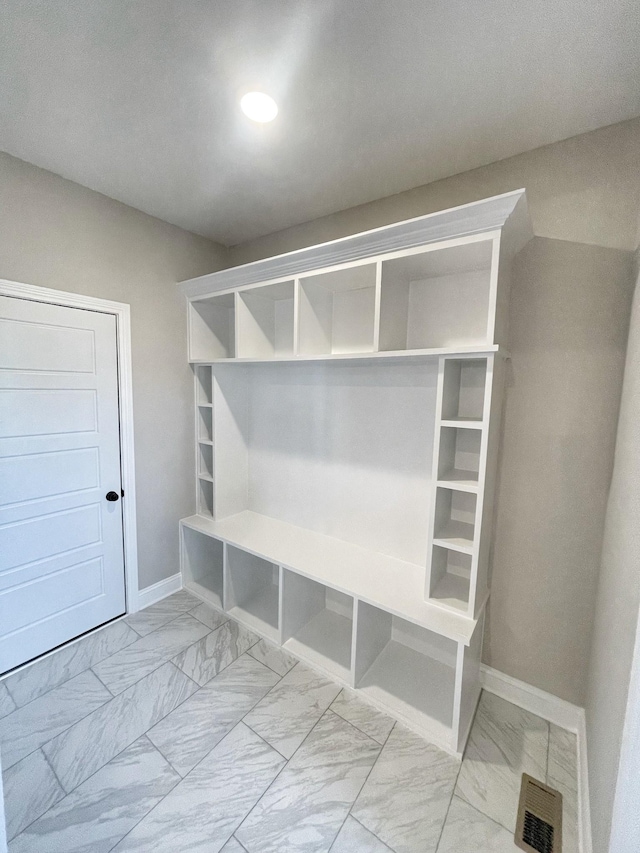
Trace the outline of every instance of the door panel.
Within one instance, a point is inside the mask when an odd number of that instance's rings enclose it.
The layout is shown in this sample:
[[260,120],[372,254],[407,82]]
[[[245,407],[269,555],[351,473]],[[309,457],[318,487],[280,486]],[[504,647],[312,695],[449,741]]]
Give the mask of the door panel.
[[104,495],[112,490],[119,494],[121,488],[115,316],[107,314],[0,296],[0,673],[11,668],[125,612],[125,592],[121,501],[107,502]]

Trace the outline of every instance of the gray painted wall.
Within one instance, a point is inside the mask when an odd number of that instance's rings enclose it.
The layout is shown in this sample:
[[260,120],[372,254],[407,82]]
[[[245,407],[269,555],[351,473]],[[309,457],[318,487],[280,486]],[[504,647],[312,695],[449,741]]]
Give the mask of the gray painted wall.
[[291,250],[525,186],[537,237],[518,258],[511,302],[511,365],[507,392],[493,564],[493,587],[485,640],[484,660],[489,665],[579,705],[585,702],[590,643],[607,498],[612,466],[632,290],[631,259],[635,241],[640,194],[640,119],[612,126],[407,192],[316,220],[232,249],[229,258],[235,264]]
[[192,377],[187,361],[186,334],[186,306],[175,285],[176,281],[221,268],[226,252],[219,246],[5,154],[0,154],[0,278],[129,303],[131,308],[139,570],[141,589],[178,571],[178,519],[195,512]]
[[[591,653],[586,708],[590,792],[594,853],[603,853],[607,850],[629,686],[640,603],[640,273],[634,298],[623,387],[612,481],[606,517]],[[612,845],[610,853],[621,853],[621,846],[616,849]],[[633,847],[627,848],[637,850],[638,839],[636,834]],[[634,818],[637,823],[637,802]]]

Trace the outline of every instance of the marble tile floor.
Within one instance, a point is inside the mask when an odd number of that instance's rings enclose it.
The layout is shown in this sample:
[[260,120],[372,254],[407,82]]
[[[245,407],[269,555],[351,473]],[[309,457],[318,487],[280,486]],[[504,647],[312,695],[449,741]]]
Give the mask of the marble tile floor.
[[516,853],[513,835],[521,772],[528,772],[562,791],[564,801],[564,852],[578,853],[576,737],[492,695],[483,693],[463,762],[453,758],[365,702],[183,590],[140,613],[111,624],[0,682],[0,740],[10,853],[332,853]]

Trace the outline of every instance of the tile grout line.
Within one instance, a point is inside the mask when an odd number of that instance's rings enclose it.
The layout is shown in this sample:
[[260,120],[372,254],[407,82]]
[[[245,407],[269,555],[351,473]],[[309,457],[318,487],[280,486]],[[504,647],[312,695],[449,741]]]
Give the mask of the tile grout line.
[[[168,713],[173,713],[173,710],[175,710],[202,690],[208,685],[212,682],[223,672],[230,666],[234,663],[242,658],[242,657],[249,652],[246,652],[239,656],[226,667],[210,679],[205,684],[201,686],[196,683],[198,682],[192,682],[197,685],[197,690],[188,697],[174,709]],[[149,737],[150,743],[156,748],[169,764],[172,768],[182,779],[186,778],[197,765],[197,764],[192,767],[183,777],[179,770],[177,770],[167,756],[165,756],[161,749],[153,743]],[[244,717],[241,717],[232,727],[229,731],[225,733],[218,743],[217,743],[197,762],[198,764],[215,748],[233,729],[239,722],[244,722]],[[148,729],[144,732],[144,736],[148,736],[148,734],[155,726],[169,715],[168,714],[156,723],[155,723]],[[262,740],[269,746],[274,749],[271,745],[248,725],[249,724],[244,723],[253,732]],[[258,699],[248,712],[244,716],[248,715],[264,697],[264,695]],[[281,755],[283,755],[277,749],[275,750]],[[281,676],[279,680],[283,680]],[[271,689],[277,685],[273,685]],[[285,756],[281,756],[286,760]],[[278,681],[276,684],[280,683]],[[255,662],[259,663],[258,661]],[[173,663],[173,661],[170,662]],[[186,677],[189,678],[189,676]]]
[[438,849],[440,845],[453,800],[461,771],[464,758],[464,755],[459,764],[458,769],[456,774],[449,801],[441,827],[434,853],[437,853]]
[[[5,686],[11,698],[16,706],[15,711],[25,707],[40,698],[45,696],[53,690],[63,686],[71,680],[89,670],[93,670],[93,666],[103,662],[138,641],[135,639],[111,654],[97,660],[42,693],[35,696],[22,704],[18,704],[12,693],[8,683],[17,672],[13,672],[0,680],[0,683],[5,683]],[[39,659],[29,662],[32,666],[25,666],[25,669],[18,672],[28,671],[46,660],[54,660],[58,654],[62,654],[66,650],[74,647],[75,639],[74,638],[51,654],[43,653],[46,657],[43,656]],[[94,633],[82,637],[76,645],[80,646],[82,642],[99,635],[99,630],[105,626],[98,626]],[[135,634],[138,639],[142,637],[127,623],[125,618],[120,619],[111,624],[124,624]],[[105,630],[112,626],[108,625]]]
[[[125,747],[119,752],[115,755],[107,762],[100,767],[73,789],[71,791],[67,792],[60,782],[62,791],[64,792],[64,796],[54,804],[41,815],[29,824],[22,829],[19,835],[21,835],[31,826],[38,820],[47,816],[49,812],[53,810],[57,806],[58,806],[66,799],[76,792],[79,787],[91,779],[105,767],[114,760],[120,756],[138,740],[141,738],[136,738],[133,742]],[[139,737],[144,737],[148,740],[152,748],[157,750],[159,752],[153,743],[147,738],[145,733]],[[49,764],[57,779],[57,775],[53,769],[53,767]],[[49,763],[46,755],[44,756],[48,763]],[[179,778],[177,783],[181,781]],[[15,836],[16,838],[20,836]],[[163,756],[162,757],[166,759],[167,759]],[[170,768],[173,770],[173,767]]]
[[[382,753],[384,746],[382,746],[376,741],[376,743],[380,748],[377,756],[365,778],[353,801],[349,807],[346,815],[330,846],[329,851],[332,849],[347,820],[350,816],[355,820],[352,814],[352,811],[361,793],[376,765]],[[373,832],[366,827],[359,820],[358,823],[375,837],[379,841],[384,844],[384,842]],[[387,740],[396,725],[395,722],[387,738]]]
[[247,848],[239,841],[235,835],[236,834],[232,834],[225,844],[232,838],[240,847],[245,853],[248,853]]
[[119,694],[114,694],[112,690],[105,684],[99,676],[94,670],[92,666],[85,671],[90,671],[105,688],[111,695],[112,698]]
[[[170,762],[168,762],[170,766],[176,773],[180,778],[173,787],[173,788],[164,795],[161,798],[153,807],[150,811],[145,814],[130,830],[118,840],[114,846],[109,849],[109,852],[119,845],[143,820],[157,808],[161,805],[161,804],[166,798],[166,797],[170,795],[180,783],[186,780],[189,776],[211,753],[219,744],[225,738],[222,738],[213,748],[206,753],[206,755],[201,758],[191,769],[183,778],[173,767]],[[239,720],[232,728],[224,737],[227,737],[243,720]],[[241,824],[239,824],[233,831],[230,836],[226,839],[224,843],[226,844]],[[248,814],[255,806],[259,800],[249,809]],[[164,759],[168,761],[162,753],[158,750]],[[285,764],[283,768],[286,767],[288,763],[285,758]],[[155,749],[157,749],[154,744],[150,741]],[[281,770],[274,779],[275,780],[282,770]],[[273,749],[269,744],[266,745]],[[244,819],[242,820],[246,819],[246,814]],[[146,737],[146,732],[144,736]]]
[[[12,765],[4,767],[5,772],[6,771],[16,766],[22,761],[27,758],[31,756],[39,750],[42,751],[56,777],[61,786],[62,790],[65,792],[65,796],[72,792],[77,786],[67,792],[65,787],[62,784],[53,770],[53,766],[50,763],[44,751],[43,747],[47,745],[58,737],[64,734],[69,731],[73,727],[89,717],[93,713],[98,710],[104,707],[111,702],[116,698],[124,693],[126,689],[130,689],[128,687],[124,690],[117,694],[113,694],[113,693],[94,671],[92,665],[81,671],[72,676],[54,687],[39,696],[38,696],[21,706],[17,706],[15,710],[5,717],[0,720],[0,730],[2,727],[2,720],[6,719],[14,713],[21,710],[39,699],[42,698],[55,689],[62,687],[70,681],[86,672],[91,672],[96,678],[105,688],[110,694],[110,698],[106,699],[103,703],[92,710],[83,716],[71,723],[61,731],[52,737],[48,739],[32,750],[28,753],[23,756],[17,761],[12,764]],[[138,684],[143,678],[154,673],[166,663],[170,663],[190,681],[195,684],[199,690],[201,686],[199,685],[184,672],[178,667],[173,662],[173,658],[168,658],[163,661],[154,669],[150,672],[143,676],[131,685],[128,686],[131,687],[135,685],[133,684]],[[133,642],[127,645],[110,655],[102,659],[97,663],[101,663],[107,660],[125,649],[128,648],[136,642],[137,642],[135,639]],[[182,613],[174,618],[179,618]],[[177,709],[182,702],[176,706]],[[125,619],[121,620],[125,622]],[[158,627],[164,627],[163,625]],[[133,630],[137,634],[134,629],[130,629]],[[194,643],[190,645],[196,645]],[[15,705],[15,700],[13,700],[13,701]],[[164,720],[164,717],[160,718]],[[142,733],[146,735],[146,732]],[[174,619],[170,621],[175,621]],[[208,636],[207,634],[203,636]],[[190,648],[191,646],[186,647]],[[10,697],[13,699],[13,696]],[[154,633],[155,632],[149,632]],[[142,637],[139,638],[142,639]],[[165,623],[168,624],[170,623]],[[132,626],[127,626],[130,627]],[[209,626],[204,626],[207,627]],[[160,629],[155,629],[158,630]],[[176,709],[171,709],[174,710]],[[101,765],[104,766],[106,765]],[[81,784],[83,783],[78,783]]]
[[[48,765],[56,780],[62,793],[62,797],[57,800],[47,809],[43,813],[32,820],[21,829],[20,832],[11,838],[7,837],[7,842],[11,842],[17,838],[38,820],[43,817],[52,809],[61,802],[68,796],[58,777],[41,747],[40,750],[47,765]],[[35,753],[31,753],[32,756]]]
[[[327,708],[312,727],[289,759],[285,759],[285,763],[281,769],[260,797],[245,816],[234,832],[235,833],[244,823],[249,815],[257,806],[266,795],[277,779],[293,759],[297,753],[302,747],[303,745],[310,736],[324,716],[328,708]],[[266,741],[265,742],[270,747],[275,750],[278,754],[282,755],[278,750]],[[247,723],[244,723],[244,719],[241,721],[253,732],[260,737]]]
[[[113,756],[107,761],[94,771],[87,779],[91,778],[96,773],[101,769],[107,765],[111,761],[122,753],[126,749],[139,738],[135,738],[134,740]],[[79,723],[86,719],[94,713],[109,704],[123,694],[126,691],[122,691],[122,693],[118,694],[110,699],[102,705],[95,709],[80,720],[76,721]],[[163,666],[166,664],[170,664],[179,672],[183,675],[190,681],[195,684],[192,679],[191,679],[177,667],[173,663],[171,660],[168,660],[163,662],[161,665],[147,675],[151,675],[156,672]],[[71,790],[67,791],[63,784],[62,787],[65,792],[65,795],[71,794],[75,790],[86,781],[86,779],[76,784]],[[180,702],[174,708],[162,717],[156,722],[159,722],[166,717],[166,716],[185,702],[190,696],[195,694],[192,693]],[[65,732],[61,732],[60,735],[65,733],[77,723],[75,723],[67,729],[65,729]],[[148,729],[139,736],[146,736]],[[142,679],[141,679],[134,684],[139,684]],[[47,741],[47,744],[53,740],[56,738],[53,738],[49,741]],[[194,693],[198,691],[196,690]],[[44,748],[43,751],[44,754]],[[45,755],[46,758],[46,752]],[[133,686],[135,685],[130,685]],[[155,744],[154,747],[155,749]]]
[[363,735],[373,742],[381,751],[385,744],[382,744],[366,732],[358,727],[352,722],[343,717],[339,712],[333,709],[331,705],[327,708],[325,713],[330,711],[333,714],[353,728],[354,730]]

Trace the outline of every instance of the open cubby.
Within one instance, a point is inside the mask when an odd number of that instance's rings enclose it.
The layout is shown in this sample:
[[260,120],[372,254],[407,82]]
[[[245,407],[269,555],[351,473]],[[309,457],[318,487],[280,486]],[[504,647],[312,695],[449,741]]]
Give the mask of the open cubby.
[[466,613],[469,608],[471,569],[472,563],[472,555],[458,552],[434,544],[432,555],[430,577],[430,599],[441,605]]
[[212,411],[211,407],[199,406],[197,408],[197,433],[199,441],[212,441],[213,436],[212,423]]
[[289,281],[239,292],[238,310],[238,327],[237,358],[270,358],[294,355],[294,281]]
[[189,356],[191,361],[209,361],[222,358],[233,358],[235,354],[235,312],[234,308],[235,298],[233,293],[228,293],[190,302],[189,306],[190,350]]
[[444,347],[485,346],[493,341],[488,341],[492,241],[485,240],[456,246],[412,254],[382,262],[379,349],[385,351]]
[[209,518],[213,518],[213,484],[211,480],[198,478],[198,514],[202,515]]
[[374,350],[375,316],[376,264],[368,264],[307,277],[300,280],[299,329],[299,355],[307,355],[370,352]]
[[198,475],[211,478],[213,475],[213,445],[198,443]]
[[212,405],[212,372],[210,367],[206,366],[199,366],[195,368],[196,378],[196,400],[198,404],[204,407]]
[[383,705],[412,724],[427,728],[441,741],[445,742],[450,738],[453,722],[457,645],[454,641],[359,600],[358,606],[355,669],[355,686],[377,703]]
[[476,506],[476,494],[439,487],[436,491],[436,498],[434,528],[434,539],[449,548],[467,553],[471,553],[474,541]]
[[482,421],[484,412],[487,359],[459,359],[447,358],[444,362],[444,369],[442,407],[442,421]]
[[183,583],[185,587],[219,608],[223,607],[223,543],[196,530],[183,526],[182,531],[182,563]]
[[279,566],[233,546],[227,545],[227,566],[226,609],[232,616],[277,641],[280,639],[279,626]]
[[438,481],[446,483],[452,488],[477,490],[479,474],[482,434],[480,430],[451,427],[441,427],[438,463]]
[[283,583],[283,639],[286,649],[346,681],[350,681],[353,616],[353,598],[345,594],[291,571],[284,570]]

